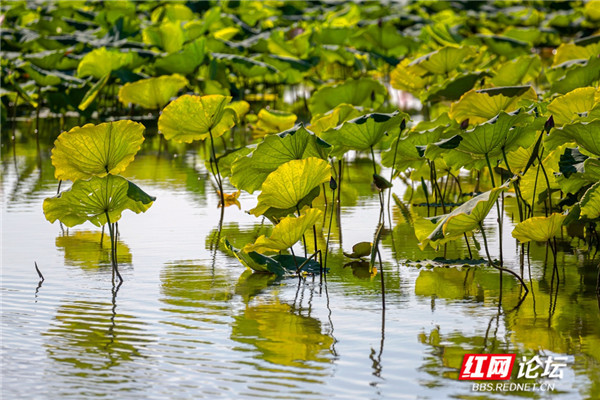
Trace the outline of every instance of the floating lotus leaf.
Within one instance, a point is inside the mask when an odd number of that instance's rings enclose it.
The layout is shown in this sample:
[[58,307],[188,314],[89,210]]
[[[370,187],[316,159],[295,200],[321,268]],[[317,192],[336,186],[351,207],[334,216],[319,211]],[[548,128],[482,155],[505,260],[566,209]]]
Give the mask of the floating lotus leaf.
[[127,83],[120,88],[118,95],[121,102],[126,105],[132,103],[147,109],[155,110],[164,107],[170,100],[174,96],[183,88],[188,84],[187,79],[180,75],[176,74],[168,76],[163,76],[155,78],[142,79],[132,83]]
[[508,185],[504,185],[481,194],[466,202],[452,211],[451,213],[445,215],[427,219],[421,218],[415,221],[415,233],[420,242],[419,246],[423,249],[429,244],[435,248],[436,246],[458,238],[464,234],[478,228],[480,224],[488,214],[501,193],[508,190]]
[[85,55],[81,60],[77,68],[77,75],[81,77],[90,76],[99,79],[118,69],[132,65],[139,59],[135,53],[131,52],[126,53],[113,49],[108,50],[104,47],[93,50]]
[[94,177],[87,181],[79,180],[74,183],[70,190],[61,193],[55,197],[44,199],[43,208],[46,219],[52,223],[59,220],[68,227],[72,227],[88,221],[99,227],[107,223],[106,213],[108,213],[111,223],[118,221],[123,211],[128,209],[136,213],[145,212],[152,204],[155,198],[147,194],[134,184],[119,176],[109,175],[102,178]]
[[292,160],[280,166],[273,172],[269,175],[262,185],[262,191],[258,198],[258,205],[250,212],[258,217],[270,208],[286,209],[296,207],[302,199],[306,196],[314,189],[323,183],[329,182],[331,175],[331,167],[328,162],[322,159],[314,157],[310,157],[302,160]]
[[257,135],[263,136],[267,134],[279,133],[292,128],[294,125],[297,118],[295,114],[289,112],[274,110],[261,109],[258,114],[258,119],[254,133]]
[[566,143],[575,143],[581,147],[582,149],[600,157],[600,140],[598,140],[598,133],[600,130],[600,120],[595,120],[591,122],[580,122],[566,125],[561,128],[553,128],[548,136],[544,140],[544,146],[549,149],[554,149]]
[[564,95],[559,96],[552,101],[547,107],[548,111],[553,117],[555,126],[559,127],[578,119],[582,114],[591,110],[599,102],[594,99],[600,95],[600,90],[594,87],[585,87],[581,88],[578,88]]
[[398,112],[390,114],[383,114],[377,113],[367,114],[345,122],[340,126],[335,129],[323,132],[322,137],[325,141],[333,145],[334,149],[330,155],[339,157],[349,150],[356,150],[361,151],[368,150],[373,146],[380,142],[384,135],[398,130],[403,119],[408,119],[408,115]]
[[55,168],[55,177],[60,180],[71,180],[86,179],[92,176],[104,176],[108,174],[118,174],[126,168],[139,150],[144,139],[143,133],[145,128],[142,124],[127,120],[103,123],[98,125],[88,124],[81,127],[76,127],[67,132],[62,133],[55,142],[55,146],[52,151],[52,163]]
[[425,70],[430,73],[438,75],[446,75],[450,72],[455,70],[457,67],[475,54],[474,49],[469,47],[461,47],[445,46],[433,52],[423,56],[411,62],[410,66],[418,65]]
[[296,129],[284,132],[278,135],[270,135],[265,138],[248,157],[241,157],[234,162],[232,166],[232,174],[230,180],[233,185],[238,188],[251,193],[260,188],[267,177],[280,166],[289,161],[314,157],[325,158],[325,153],[324,149],[329,146],[317,138],[303,127],[300,127]]
[[324,114],[318,114],[312,117],[310,129],[316,134],[320,136],[324,132],[332,129],[338,126],[344,122],[357,117],[361,114],[360,110],[349,104],[341,104]]
[[283,218],[274,228],[269,238],[262,234],[253,244],[247,244],[243,250],[248,253],[254,251],[261,253],[268,252],[275,252],[288,249],[300,240],[305,232],[322,219],[323,213],[320,209],[312,208],[303,210],[300,216],[296,217],[291,216]]
[[509,61],[501,65],[496,71],[491,81],[496,87],[522,85],[530,82],[538,77],[541,70],[541,60],[539,55],[523,55],[511,61]]
[[580,203],[581,211],[581,216],[590,219],[595,219],[600,217],[600,182],[597,182],[591,187],[587,190],[582,198]]
[[235,125],[235,120],[237,116],[234,110],[226,108],[231,99],[229,96],[215,95],[198,96],[190,95],[184,95],[170,103],[163,110],[158,121],[158,129],[163,134],[166,139],[189,143],[196,140],[203,140],[209,137],[212,132],[213,138],[221,136]]
[[544,242],[560,234],[563,223],[566,217],[566,215],[558,213],[554,213],[548,217],[532,217],[517,224],[512,232],[512,236],[522,243],[526,243],[530,241]]
[[376,109],[383,103],[387,96],[387,90],[380,82],[370,78],[364,78],[356,80],[351,79],[339,84],[321,87],[310,97],[308,106],[312,115],[323,114],[343,103],[369,108]]
[[537,101],[537,95],[532,86],[520,86],[478,90],[472,90],[464,94],[458,102],[452,104],[449,114],[450,117],[460,123],[465,120],[468,119],[471,124],[478,124],[486,121],[494,117],[502,111],[507,112],[515,111],[519,107],[521,100],[526,100]]

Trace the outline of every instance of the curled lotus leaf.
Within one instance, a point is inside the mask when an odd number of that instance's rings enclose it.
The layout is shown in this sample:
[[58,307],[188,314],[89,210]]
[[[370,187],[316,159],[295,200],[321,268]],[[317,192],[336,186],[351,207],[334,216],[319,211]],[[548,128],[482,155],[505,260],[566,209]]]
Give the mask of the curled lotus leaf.
[[81,180],[74,182],[72,188],[55,196],[44,200],[43,208],[46,219],[52,223],[58,220],[67,226],[72,227],[88,221],[99,227],[107,223],[107,213],[111,223],[118,221],[121,217],[123,211],[128,209],[136,213],[145,212],[152,204],[155,198],[145,193],[136,185],[120,176],[108,175],[102,178],[94,177],[87,181]]
[[303,210],[300,216],[296,217],[290,216],[283,218],[274,228],[269,238],[262,234],[253,244],[248,244],[242,249],[246,252],[254,251],[261,253],[272,251],[273,252],[285,250],[291,247],[301,239],[303,234],[314,225],[322,218],[323,213],[320,209],[313,208]]
[[331,167],[328,162],[322,159],[314,157],[300,160],[292,160],[280,166],[273,172],[269,175],[262,185],[262,191],[258,198],[258,205],[250,212],[257,216],[261,215],[270,208],[287,209],[296,207],[302,199],[318,186],[329,181],[331,177]]
[[125,84],[119,91],[119,99],[122,103],[127,104],[132,103],[147,109],[158,109],[164,107],[170,100],[174,96],[183,88],[188,84],[187,79],[182,76],[177,74],[164,76],[139,80],[135,82]]
[[511,235],[522,243],[525,243],[531,241],[544,242],[560,234],[563,223],[567,216],[559,213],[554,213],[548,217],[533,217],[525,220],[516,225]]
[[104,176],[108,174],[117,174],[123,171],[132,162],[144,139],[143,133],[145,128],[142,124],[127,120],[112,122],[102,123],[97,125],[89,124],[80,127],[76,127],[67,132],[62,133],[55,142],[55,146],[52,151],[52,163],[55,168],[55,177],[60,180],[72,180],[85,179],[95,176]]
[[234,126],[237,115],[233,109],[227,107],[231,99],[231,96],[215,95],[198,96],[192,95],[183,95],[170,103],[163,110],[158,121],[158,128],[167,140],[190,143],[196,140],[203,140],[207,138],[212,134],[213,137],[218,137],[222,135]]
[[263,136],[267,134],[279,133],[287,130],[293,128],[297,118],[295,114],[288,112],[276,110],[261,109],[258,114],[258,119],[254,133],[256,135]]

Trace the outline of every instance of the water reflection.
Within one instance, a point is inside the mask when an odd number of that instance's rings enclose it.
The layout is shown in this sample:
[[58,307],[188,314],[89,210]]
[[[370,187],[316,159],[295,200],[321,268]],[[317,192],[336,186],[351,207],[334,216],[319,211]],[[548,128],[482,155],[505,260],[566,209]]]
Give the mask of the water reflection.
[[[64,252],[65,265],[80,267],[87,270],[95,270],[99,268],[107,268],[111,267],[110,249],[110,238],[106,233],[90,231],[76,231],[66,235],[61,235],[56,238],[56,246]],[[120,266],[131,266],[132,260],[132,255],[128,246],[123,241],[117,240],[117,261]]]

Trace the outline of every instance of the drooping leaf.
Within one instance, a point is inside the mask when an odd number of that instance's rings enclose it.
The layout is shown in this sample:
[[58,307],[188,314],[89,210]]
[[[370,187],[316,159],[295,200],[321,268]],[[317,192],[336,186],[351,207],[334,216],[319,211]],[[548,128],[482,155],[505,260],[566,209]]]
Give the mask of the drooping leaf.
[[429,244],[433,247],[442,244],[460,237],[464,234],[478,228],[480,223],[484,220],[498,198],[501,192],[509,190],[506,184],[477,196],[458,207],[448,214],[443,216],[436,217],[429,219],[421,218],[414,222],[415,229],[415,233],[420,242],[419,246],[423,249]]
[[99,80],[87,91],[78,107],[80,111],[85,111],[89,106],[96,98],[102,89],[107,83],[110,77],[109,73]]
[[145,212],[152,204],[155,198],[146,194],[136,187],[132,188],[132,184],[123,177],[108,175],[101,178],[93,177],[88,181],[80,180],[74,182],[71,188],[55,197],[44,199],[43,209],[46,219],[52,223],[59,220],[68,227],[72,227],[88,221],[99,227],[107,223],[107,212],[111,223],[117,222],[121,217],[123,211],[128,209],[136,213]]
[[548,217],[531,217],[517,224],[512,232],[512,236],[522,243],[526,243],[530,241],[544,242],[560,234],[563,223],[566,217],[566,215],[558,213],[554,213]]
[[266,137],[248,157],[241,157],[235,161],[232,167],[232,175],[230,179],[231,183],[236,187],[251,193],[260,188],[263,183],[269,174],[288,161],[303,159],[310,157],[317,157],[321,158],[325,157],[325,149],[328,145],[321,141],[303,127],[299,127],[292,130],[284,132],[278,135],[271,135]]
[[373,146],[380,142],[384,135],[399,130],[402,120],[408,119],[408,115],[398,112],[390,114],[383,114],[377,113],[367,114],[345,122],[340,126],[335,129],[327,131],[322,133],[322,138],[327,142],[333,145],[332,156],[339,157],[349,150],[356,150],[361,151],[368,150]]
[[180,75],[175,74],[168,76],[164,76],[139,80],[132,83],[127,83],[120,88],[118,95],[121,102],[126,105],[132,103],[147,109],[155,110],[164,107],[176,93],[188,84],[187,79]]
[[76,127],[67,132],[63,132],[56,140],[52,153],[52,163],[55,168],[55,177],[60,180],[71,180],[86,179],[93,176],[104,176],[108,174],[118,174],[126,168],[139,150],[144,139],[143,133],[145,128],[142,124],[127,120],[103,123],[98,125],[88,124],[81,127]]
[[262,191],[258,198],[258,205],[250,213],[258,216],[272,207],[280,209],[286,209],[297,206],[299,202],[315,188],[324,183],[329,181],[331,176],[331,167],[327,161],[314,157],[310,157],[302,160],[291,160],[280,166],[273,172],[269,175],[262,185]]
[[591,187],[587,190],[582,198],[580,203],[581,211],[581,216],[590,219],[595,219],[600,217],[600,182],[597,182]]
[[291,247],[301,239],[304,233],[314,225],[322,218],[323,212],[317,208],[304,209],[299,217],[294,217],[291,216],[283,218],[274,228],[269,238],[262,234],[254,243],[250,243],[245,246],[243,250],[247,252],[255,251],[260,253],[281,251],[286,250]]
[[321,87],[310,97],[308,106],[312,115],[323,114],[343,103],[369,108],[376,109],[382,104],[387,96],[387,91],[381,83],[371,78],[364,78],[357,80],[350,79],[340,84]]
[[158,129],[164,135],[166,139],[189,143],[196,140],[203,140],[207,138],[212,134],[213,138],[219,137],[234,126],[237,115],[233,110],[226,107],[232,98],[228,96],[216,95],[197,96],[191,95],[184,95],[169,103],[163,110],[158,121]]
[[500,111],[509,112],[516,110],[519,106],[522,100],[537,101],[537,95],[532,86],[525,86],[523,87],[513,87],[478,90],[472,90],[464,94],[458,102],[452,104],[449,114],[450,117],[460,123],[466,119],[472,124],[478,124],[486,121],[496,116]]

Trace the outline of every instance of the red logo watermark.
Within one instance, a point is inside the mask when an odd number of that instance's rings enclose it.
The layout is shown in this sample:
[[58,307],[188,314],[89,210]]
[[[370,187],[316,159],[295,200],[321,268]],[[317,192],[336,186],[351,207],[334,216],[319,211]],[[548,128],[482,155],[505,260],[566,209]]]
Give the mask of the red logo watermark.
[[516,356],[515,354],[465,354],[459,376],[459,380],[506,380],[510,379]]

